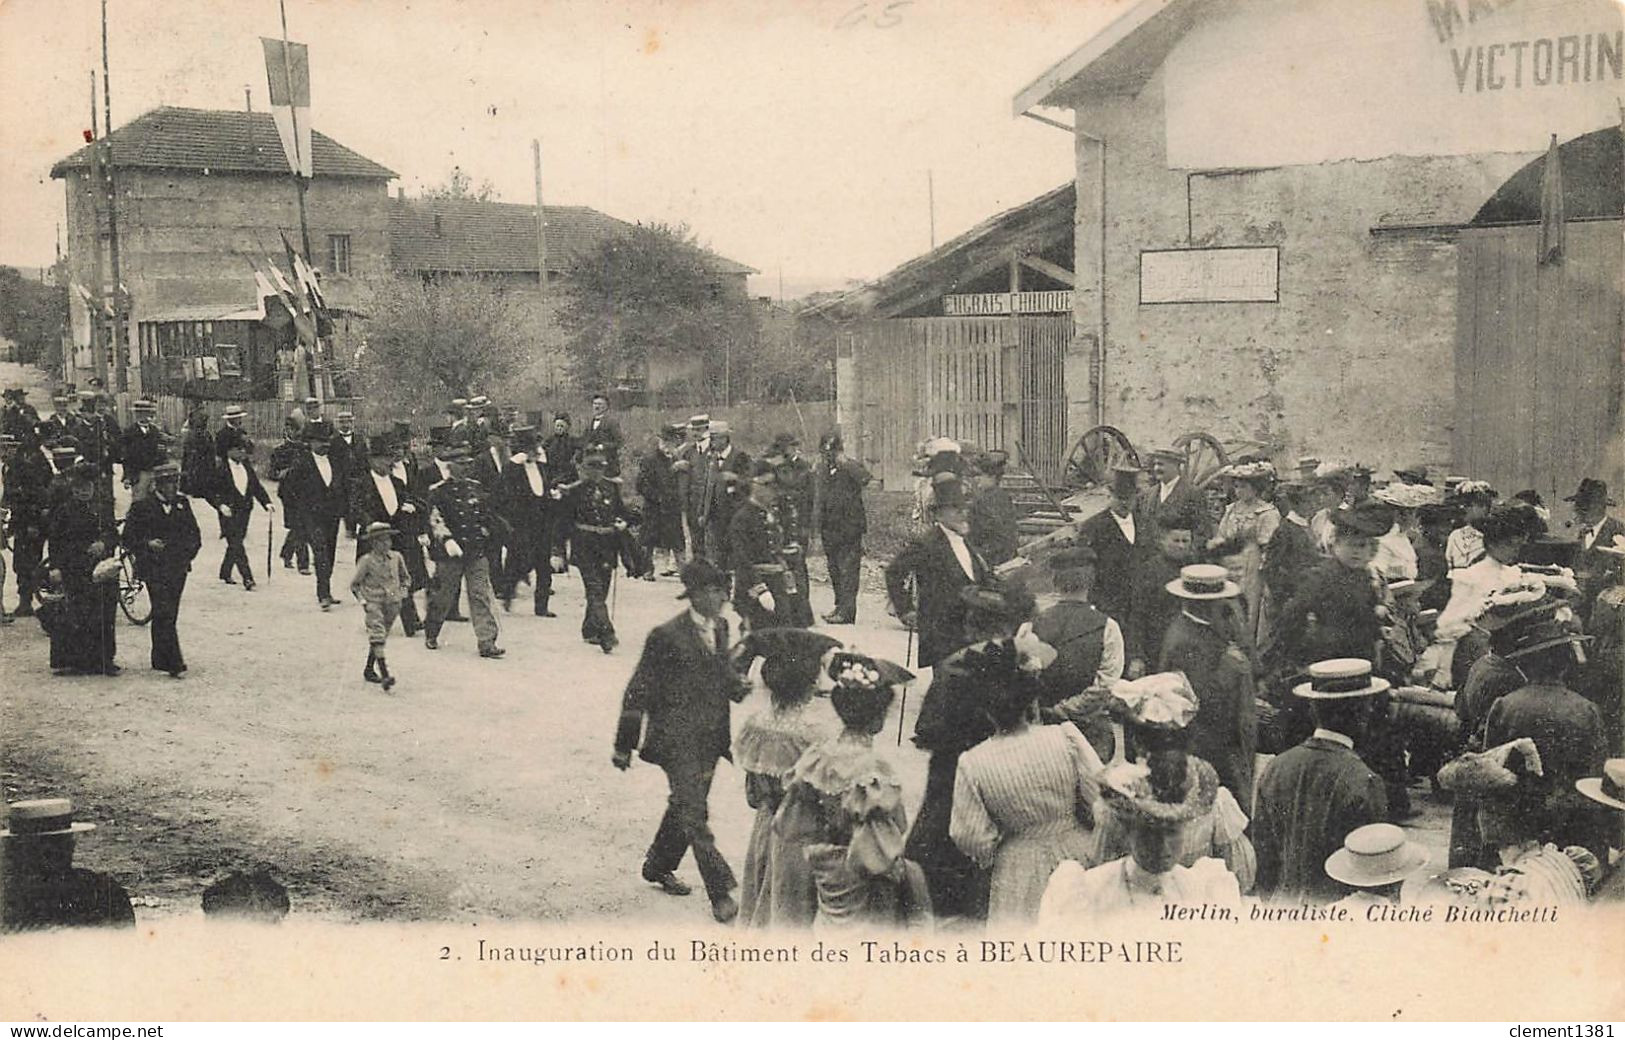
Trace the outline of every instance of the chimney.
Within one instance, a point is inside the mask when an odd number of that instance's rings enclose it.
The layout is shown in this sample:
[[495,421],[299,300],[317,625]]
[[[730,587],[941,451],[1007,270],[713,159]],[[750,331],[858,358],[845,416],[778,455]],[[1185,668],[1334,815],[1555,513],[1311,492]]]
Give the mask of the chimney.
[[436,237],[443,237],[443,227],[441,214],[435,213],[433,219],[434,233]]

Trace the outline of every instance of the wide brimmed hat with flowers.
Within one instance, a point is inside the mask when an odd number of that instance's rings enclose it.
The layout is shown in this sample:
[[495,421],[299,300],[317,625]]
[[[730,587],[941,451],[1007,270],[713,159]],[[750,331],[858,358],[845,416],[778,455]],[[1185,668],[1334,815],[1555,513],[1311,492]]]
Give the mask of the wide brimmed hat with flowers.
[[1471,796],[1482,797],[1505,795],[1516,791],[1525,777],[1545,775],[1537,746],[1531,738],[1523,737],[1502,744],[1482,752],[1467,752],[1442,767],[1437,774],[1438,783],[1444,789]]
[[1150,767],[1142,763],[1121,762],[1108,767],[1103,774],[1100,790],[1104,803],[1133,827],[1158,827],[1175,828],[1212,812],[1220,785],[1216,772],[1211,765],[1199,758],[1185,756],[1185,776],[1178,801],[1165,801],[1157,798],[1152,788]]
[[1440,501],[1436,489],[1429,485],[1406,483],[1392,483],[1373,492],[1371,498],[1399,509],[1418,509],[1425,505],[1436,504]]
[[1137,680],[1113,682],[1109,692],[1116,701],[1115,712],[1128,723],[1142,729],[1182,730],[1197,716],[1199,701],[1184,672],[1163,672],[1145,676]]

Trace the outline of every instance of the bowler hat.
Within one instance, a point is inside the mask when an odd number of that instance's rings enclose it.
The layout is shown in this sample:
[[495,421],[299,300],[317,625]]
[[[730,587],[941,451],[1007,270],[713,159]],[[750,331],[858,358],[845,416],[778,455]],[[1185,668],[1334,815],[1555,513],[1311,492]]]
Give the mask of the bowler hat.
[[1578,488],[1574,494],[1566,497],[1564,501],[1573,503],[1578,507],[1583,508],[1599,504],[1614,506],[1618,503],[1610,497],[1607,482],[1590,477],[1581,480]]
[[1375,823],[1356,828],[1347,834],[1341,847],[1327,858],[1324,867],[1326,874],[1332,879],[1354,887],[1375,888],[1399,882],[1426,867],[1430,856],[1423,846],[1409,840],[1401,827],[1390,823]]
[[680,580],[685,590],[676,597],[680,599],[688,599],[692,592],[702,589],[727,589],[729,582],[728,575],[710,561],[703,558],[697,558],[685,564],[680,573]]
[[1372,675],[1372,664],[1367,660],[1355,658],[1325,660],[1311,664],[1308,669],[1309,681],[1293,687],[1293,693],[1298,697],[1314,700],[1348,699],[1382,693],[1390,688],[1389,682],[1383,678]]
[[24,838],[83,833],[96,829],[93,823],[73,821],[74,807],[70,798],[50,798],[15,802],[8,806],[7,827],[0,830],[0,838]]

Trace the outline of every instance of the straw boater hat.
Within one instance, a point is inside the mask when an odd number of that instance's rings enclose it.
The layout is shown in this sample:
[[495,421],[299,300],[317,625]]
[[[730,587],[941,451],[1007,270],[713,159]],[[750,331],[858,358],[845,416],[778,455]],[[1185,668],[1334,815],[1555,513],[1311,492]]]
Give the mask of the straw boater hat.
[[711,421],[710,416],[706,413],[700,413],[690,416],[687,422],[688,427],[694,429],[703,429],[709,426]]
[[143,397],[133,402],[131,406],[134,411],[153,412],[157,411],[157,403],[151,399]]
[[1390,688],[1390,683],[1381,677],[1373,676],[1371,663],[1365,659],[1346,658],[1320,661],[1310,665],[1308,669],[1309,681],[1293,686],[1293,693],[1299,697],[1312,700],[1350,699],[1382,693]]
[[459,397],[453,399],[449,402],[448,411],[461,411],[466,409],[469,403],[467,399]]
[[1612,758],[1604,763],[1601,776],[1577,779],[1574,786],[1582,794],[1591,799],[1616,810],[1625,810],[1625,758]]
[[224,420],[238,419],[246,418],[246,412],[240,404],[234,402],[227,405],[223,411],[222,416]]
[[1239,584],[1229,579],[1229,572],[1225,566],[1196,564],[1181,567],[1179,577],[1165,584],[1166,590],[1178,598],[1192,600],[1212,600],[1232,598],[1242,594]]
[[172,460],[167,460],[154,467],[152,474],[155,481],[161,481],[167,479],[178,479],[181,474],[181,466]]
[[398,533],[394,527],[387,523],[375,521],[369,524],[363,533],[363,538],[369,541],[381,537],[392,537]]
[[8,807],[7,827],[0,830],[0,838],[18,839],[82,833],[96,829],[93,823],[73,821],[74,808],[70,798],[50,798],[15,802]]
[[1146,458],[1148,462],[1164,461],[1182,465],[1186,458],[1185,453],[1173,448],[1157,448],[1150,451]]
[[708,423],[708,429],[711,435],[719,435],[731,436],[731,427],[728,421],[724,420],[713,420]]
[[1345,837],[1343,846],[1325,860],[1324,871],[1332,879],[1353,887],[1366,888],[1380,887],[1399,882],[1425,868],[1429,861],[1429,854],[1423,846],[1409,840],[1401,827],[1388,823],[1375,823],[1356,828]]

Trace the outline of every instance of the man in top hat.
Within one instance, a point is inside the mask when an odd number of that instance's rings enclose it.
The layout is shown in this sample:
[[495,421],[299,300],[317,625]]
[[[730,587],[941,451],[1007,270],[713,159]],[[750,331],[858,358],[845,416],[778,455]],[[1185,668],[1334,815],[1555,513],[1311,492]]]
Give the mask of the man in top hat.
[[1310,705],[1316,727],[1308,739],[1274,758],[1260,775],[1253,819],[1253,840],[1258,862],[1255,891],[1262,900],[1331,902],[1343,895],[1339,886],[1325,875],[1324,865],[1353,829],[1386,819],[1387,802],[1383,783],[1355,750],[1365,738],[1377,696],[1389,688],[1387,681],[1372,675],[1370,661],[1355,659],[1318,661],[1307,668],[1308,680],[1294,687],[1293,694]]
[[748,497],[734,514],[728,533],[727,565],[735,577],[733,603],[750,630],[793,625],[789,615],[791,591],[795,579],[786,566],[783,548],[784,537],[775,506],[778,494],[777,471],[772,459],[762,459],[755,464]]
[[1001,484],[1008,460],[1007,452],[987,450],[975,459],[976,474],[972,479],[973,490],[969,511],[969,541],[993,568],[1015,557],[1019,542],[1018,517],[1014,502]]
[[395,459],[391,467],[391,473],[410,489],[418,484],[418,474],[420,463],[414,449],[414,440],[411,422],[404,420],[394,420],[391,424],[390,438],[395,448]]
[[1096,561],[1094,551],[1085,545],[1058,550],[1048,560],[1058,601],[1033,617],[1033,634],[1055,649],[1058,657],[1040,673],[1039,707],[1051,710],[1056,717],[1075,723],[1105,760],[1111,758],[1114,743],[1110,721],[1099,698],[1086,697],[1084,691],[1104,689],[1123,677],[1125,665],[1125,641],[1121,626],[1090,603]]
[[6,825],[0,835],[0,930],[12,932],[62,927],[134,927],[135,917],[127,891],[108,875],[72,866],[77,836],[95,829],[95,824],[75,821],[73,803],[65,797],[15,802],[8,807]]
[[[412,497],[406,484],[391,473],[396,457],[396,443],[392,437],[380,435],[370,438],[366,446],[367,470],[352,486],[351,518],[364,533],[371,525],[382,524],[391,529],[390,548],[401,555],[411,579],[398,607],[403,634],[413,637],[422,626],[411,591],[427,584],[427,573],[417,535],[428,533],[425,511]],[[355,560],[359,563],[369,550],[366,538],[357,541]]]
[[472,461],[467,445],[454,442],[443,447],[437,458],[449,467],[451,475],[432,489],[429,496],[430,553],[436,564],[424,629],[426,648],[438,650],[438,636],[455,603],[459,582],[466,584],[469,607],[480,657],[490,659],[502,658],[506,651],[496,645],[500,630],[493,608],[492,566],[493,546],[504,534],[505,522],[498,516],[483,485],[472,478]]
[[1149,527],[1176,526],[1191,530],[1194,537],[1204,544],[1212,525],[1202,491],[1192,485],[1184,475],[1186,456],[1175,448],[1153,449],[1148,460],[1156,483],[1139,497],[1139,513]]
[[483,423],[484,442],[472,448],[476,453],[472,466],[472,478],[485,486],[488,504],[502,520],[501,535],[489,547],[493,586],[505,609],[511,609],[513,591],[507,584],[511,551],[507,532],[512,529],[513,519],[509,498],[511,487],[510,475],[512,450],[507,426],[496,418]]
[[1092,548],[1097,558],[1094,600],[1097,607],[1122,624],[1130,622],[1133,606],[1134,573],[1138,555],[1146,551],[1147,525],[1136,505],[1140,471],[1134,467],[1122,466],[1113,469],[1111,476],[1110,497],[1107,508],[1084,520],[1078,527],[1078,542]]
[[688,609],[651,630],[625,692],[614,744],[613,765],[622,771],[630,767],[634,749],[642,759],[665,770],[670,793],[665,813],[644,859],[640,876],[669,894],[681,896],[692,890],[673,873],[687,852],[692,850],[717,922],[729,923],[739,911],[731,892],[738,883],[718,848],[708,822],[708,797],[717,760],[730,757],[730,706],[750,692],[729,662],[733,634],[721,612],[728,596],[728,576],[707,560],[699,559],[685,563],[681,576]]
[[132,404],[133,422],[123,433],[122,445],[119,452],[122,463],[124,485],[132,490],[132,501],[146,497],[151,488],[153,470],[167,459],[168,453],[165,444],[168,436],[156,422],[157,405],[152,399],[143,397]]
[[549,609],[552,586],[552,558],[554,551],[555,501],[552,496],[553,487],[548,478],[545,456],[541,455],[536,427],[522,423],[510,431],[511,446],[515,452],[507,469],[506,514],[512,527],[507,565],[502,590],[510,602],[519,582],[529,577],[532,582],[534,615],[541,617],[556,617]]
[[124,546],[134,556],[137,576],[144,582],[151,604],[151,667],[179,680],[187,669],[178,638],[177,624],[181,601],[190,567],[201,547],[201,535],[188,498],[179,491],[180,466],[166,459],[153,469],[151,494],[131,502],[121,536]]
[[304,438],[304,430],[312,420],[297,422],[291,414],[284,422],[284,439],[270,452],[266,477],[277,484],[277,495],[282,507],[282,518],[284,536],[279,555],[285,569],[293,569],[296,565],[301,574],[310,574],[310,550],[304,519],[297,503],[291,494],[287,477],[295,466],[308,452]]
[[237,584],[232,575],[234,569],[240,574],[245,591],[252,591],[256,586],[251,564],[245,548],[253,507],[256,502],[264,509],[271,510],[270,498],[263,487],[250,457],[252,446],[246,433],[228,427],[222,433],[226,455],[209,499],[219,515],[221,533],[227,544],[219,569],[219,580],[228,584]]
[[861,574],[864,536],[867,530],[866,511],[862,495],[872,477],[863,465],[846,454],[841,433],[832,430],[820,439],[820,462],[816,470],[814,526],[824,549],[834,598],[834,609],[822,618],[829,624],[853,624],[856,620],[858,587]]
[[1604,589],[1620,583],[1625,572],[1625,563],[1619,555],[1602,551],[1600,547],[1612,547],[1617,536],[1625,535],[1625,524],[1606,511],[1617,504],[1610,496],[1607,484],[1603,480],[1584,478],[1575,493],[1564,499],[1573,505],[1579,549],[1573,566],[1581,585],[1580,612],[1583,618],[1589,619],[1592,606],[1598,594]]
[[325,612],[340,602],[332,594],[331,582],[335,561],[339,529],[350,509],[350,494],[341,469],[330,457],[334,434],[324,421],[307,422],[304,434],[307,449],[290,470],[286,480],[290,500],[299,509],[306,536],[309,542],[316,578],[316,599]]
[[246,420],[246,412],[239,403],[233,402],[225,406],[222,415],[222,427],[215,434],[215,452],[217,459],[223,461],[226,457],[227,446],[237,440],[239,435],[247,436],[244,427]]
[[37,450],[31,432],[20,439],[12,438],[6,441],[3,466],[0,470],[0,504],[6,515],[5,536],[9,538],[12,551],[12,563],[18,598],[16,616],[32,616],[38,569],[43,557],[46,518],[49,508],[49,489],[54,473],[50,462]]
[[542,448],[546,458],[548,475],[554,486],[562,486],[574,483],[579,479],[578,465],[581,449],[579,440],[572,434],[571,419],[567,412],[559,411],[554,414],[550,434],[543,443]]
[[888,598],[897,615],[919,632],[918,663],[922,667],[931,667],[964,644],[965,605],[959,594],[964,587],[982,583],[991,571],[968,542],[968,511],[963,485],[951,473],[934,480],[931,528],[904,547],[884,570]]
[[732,443],[730,426],[724,419],[710,423],[709,432],[711,447],[704,473],[706,478],[703,512],[699,518],[704,527],[707,556],[715,561],[726,561],[729,525],[735,512],[749,495],[752,458]]
[[1609,830],[1616,821],[1597,811],[1595,805],[1578,794],[1574,785],[1581,778],[1598,775],[1608,754],[1604,724],[1597,706],[1569,688],[1568,678],[1585,659],[1583,646],[1590,638],[1580,635],[1572,611],[1528,613],[1506,627],[1504,659],[1520,671],[1527,683],[1491,703],[1483,725],[1482,746],[1488,749],[1526,736],[1534,741],[1543,768],[1535,787],[1540,803],[1532,809],[1540,818],[1533,831],[1558,846],[1582,845],[1603,860],[1607,857]]
[[583,449],[598,449],[604,453],[607,463],[606,472],[611,477],[618,477],[620,473],[620,457],[624,442],[620,426],[609,416],[610,402],[606,394],[600,392],[592,395],[590,402],[590,415],[581,435]]
[[656,554],[666,554],[667,560],[661,576],[676,576],[685,548],[683,507],[675,461],[685,436],[685,425],[678,423],[662,426],[655,442],[640,460],[635,488],[643,503],[643,523],[640,530],[642,556],[647,563],[645,579],[654,580]]
[[1220,565],[1188,565],[1166,587],[1166,592],[1178,600],[1181,608],[1164,636],[1157,671],[1185,673],[1200,706],[1189,728],[1191,753],[1209,762],[1244,809],[1250,809],[1257,730],[1255,690],[1251,659],[1241,647],[1245,637],[1235,629],[1240,617],[1232,607],[1242,589]]
[[[637,516],[622,500],[619,483],[607,476],[608,459],[603,452],[590,448],[582,456],[580,482],[560,490],[559,532],[569,542],[570,560],[580,574],[586,598],[586,608],[581,630],[582,640],[599,646],[608,655],[619,643],[608,604],[608,599],[623,536]],[[555,559],[555,569],[562,569],[562,559]]]

